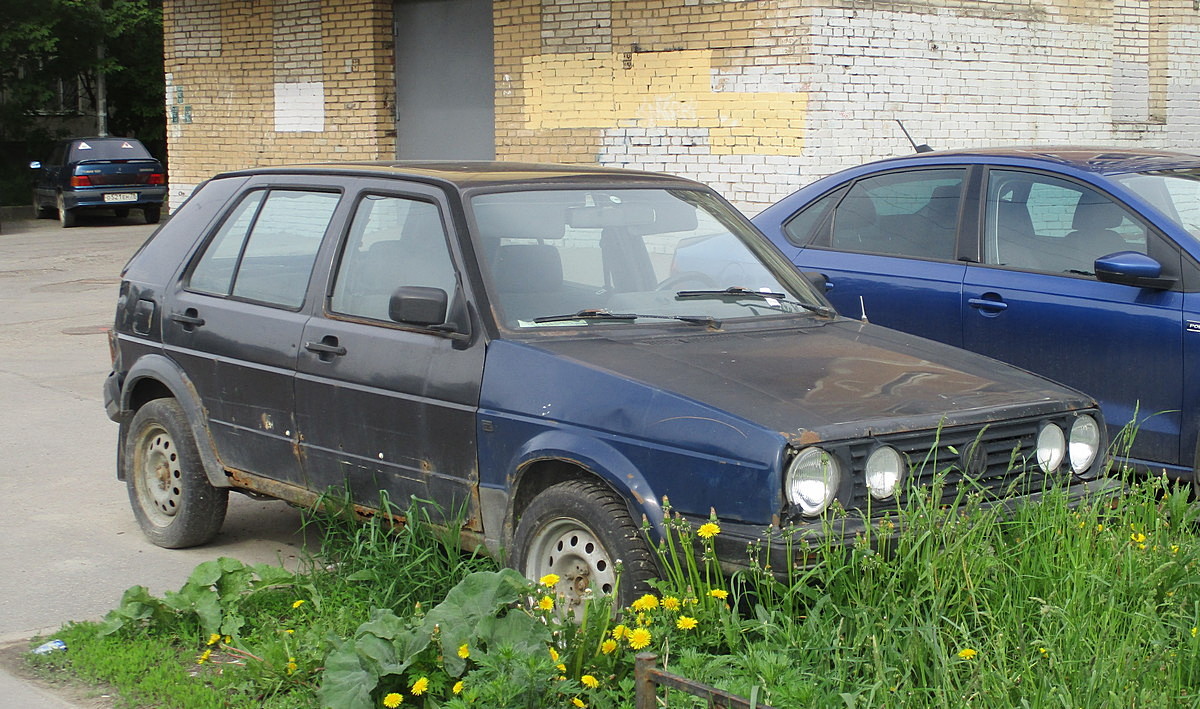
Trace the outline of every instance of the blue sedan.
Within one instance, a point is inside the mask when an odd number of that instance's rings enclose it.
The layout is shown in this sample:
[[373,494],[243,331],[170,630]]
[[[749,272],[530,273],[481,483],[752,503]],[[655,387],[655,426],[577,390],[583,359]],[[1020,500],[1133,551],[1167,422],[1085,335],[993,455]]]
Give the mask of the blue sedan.
[[1165,151],[1068,147],[1030,147],[932,152],[874,162],[821,179],[765,210],[753,221],[802,270],[825,275],[827,295],[841,313],[992,356],[1081,389],[1100,400],[1118,455],[1138,468],[1184,481],[1196,477],[1200,423],[1200,176],[1200,156]]

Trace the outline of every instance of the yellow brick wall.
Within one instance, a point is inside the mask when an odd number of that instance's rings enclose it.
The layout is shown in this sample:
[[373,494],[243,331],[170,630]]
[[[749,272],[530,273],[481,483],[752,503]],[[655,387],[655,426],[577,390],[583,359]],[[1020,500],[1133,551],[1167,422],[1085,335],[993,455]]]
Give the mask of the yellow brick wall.
[[[261,165],[322,160],[365,160],[390,158],[395,155],[392,31],[392,3],[388,0],[313,0],[285,3],[268,0],[168,0],[164,4],[166,96],[171,193],[175,205],[200,182],[221,171]],[[321,86],[320,130],[280,130],[277,84]]]

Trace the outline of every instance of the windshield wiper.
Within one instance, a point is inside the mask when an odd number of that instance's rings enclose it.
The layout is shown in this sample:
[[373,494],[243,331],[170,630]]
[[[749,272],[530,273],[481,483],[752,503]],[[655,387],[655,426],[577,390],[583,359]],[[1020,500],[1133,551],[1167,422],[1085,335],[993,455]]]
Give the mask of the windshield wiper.
[[678,299],[695,298],[729,298],[744,299],[748,298],[766,301],[775,301],[801,307],[814,313],[827,317],[834,317],[837,313],[832,309],[824,306],[788,299],[786,293],[766,291],[756,291],[737,286],[733,286],[722,290],[698,290],[678,291],[675,295]]
[[545,316],[534,318],[533,322],[539,324],[580,320],[587,321],[591,320],[602,321],[631,321],[639,319],[659,319],[674,320],[717,328],[721,325],[720,321],[708,315],[656,315],[625,313],[613,313],[607,309],[589,308],[568,314]]

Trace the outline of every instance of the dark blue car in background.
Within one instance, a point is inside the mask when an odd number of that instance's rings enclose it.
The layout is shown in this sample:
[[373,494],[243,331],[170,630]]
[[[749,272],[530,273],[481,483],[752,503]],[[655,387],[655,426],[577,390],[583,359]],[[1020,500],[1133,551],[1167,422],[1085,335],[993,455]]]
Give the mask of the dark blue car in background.
[[819,272],[828,278],[827,295],[841,313],[968,349],[1032,370],[1092,394],[1101,402],[1113,441],[1120,427],[1133,421],[1136,435],[1126,458],[1140,468],[1184,480],[1194,477],[1200,416],[1200,384],[1196,364],[1200,342],[1200,157],[1176,152],[1070,147],[1030,147],[932,152],[875,162],[840,172],[809,185],[762,212],[753,222],[802,270]]
[[75,226],[79,212],[99,209],[112,210],[117,217],[124,219],[132,208],[140,209],[147,223],[158,223],[167,190],[164,167],[137,139],[120,137],[89,137],[59,141],[46,162],[34,161],[29,167],[37,171],[32,198],[35,215],[40,218],[57,215],[64,229]]

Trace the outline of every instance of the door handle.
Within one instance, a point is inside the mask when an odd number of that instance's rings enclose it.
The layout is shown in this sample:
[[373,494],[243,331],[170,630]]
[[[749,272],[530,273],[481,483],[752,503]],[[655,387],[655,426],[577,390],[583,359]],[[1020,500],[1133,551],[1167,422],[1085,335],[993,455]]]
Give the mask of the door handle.
[[985,298],[970,298],[967,303],[972,307],[978,309],[999,312],[1007,309],[1008,304],[1000,300],[996,300]]
[[319,342],[306,342],[304,346],[307,351],[317,353],[322,361],[330,361],[335,356],[344,356],[347,352],[346,348],[339,345],[336,337],[332,336],[326,336]]
[[184,330],[189,332],[196,328],[205,325],[205,320],[198,316],[198,311],[194,308],[188,308],[182,313],[172,313],[169,318],[173,321],[181,324]]

